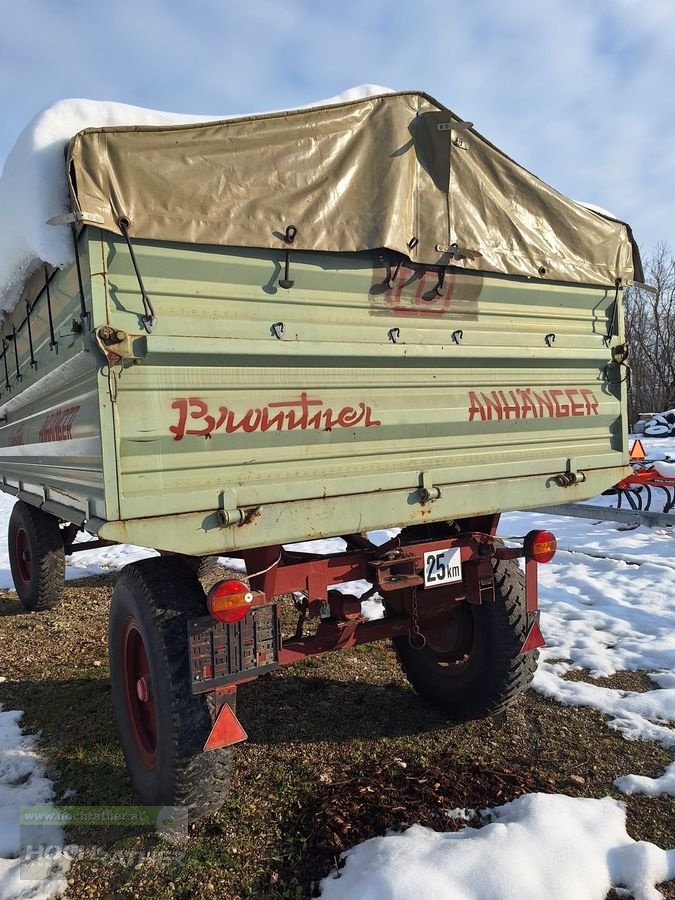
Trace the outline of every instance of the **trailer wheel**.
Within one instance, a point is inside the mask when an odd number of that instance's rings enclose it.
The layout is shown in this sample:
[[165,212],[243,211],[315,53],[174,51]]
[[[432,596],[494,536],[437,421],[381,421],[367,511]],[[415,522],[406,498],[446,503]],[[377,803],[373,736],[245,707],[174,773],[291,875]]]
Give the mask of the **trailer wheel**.
[[458,722],[478,719],[503,712],[528,688],[537,666],[538,652],[520,653],[527,631],[524,578],[516,560],[493,560],[496,601],[478,605],[466,603],[451,609],[441,626],[436,625],[425,632],[424,622],[419,623],[428,641],[422,650],[412,648],[407,636],[393,639],[394,647],[402,668],[416,692],[446,712],[451,720]]
[[223,805],[228,792],[231,770],[231,749],[218,749],[203,753],[203,747],[213,724],[210,706],[205,696],[194,696],[191,691],[187,634],[187,614],[206,614],[205,596],[195,574],[182,559],[161,557],[130,564],[122,570],[112,596],[109,624],[109,652],[113,707],[119,737],[132,783],[138,796],[147,805],[188,807],[190,821],[214,813]]
[[200,580],[216,576],[222,572],[222,568],[219,563],[217,556],[208,556],[204,557],[185,557],[189,562],[189,564]]
[[8,530],[8,546],[11,572],[19,599],[26,610],[33,612],[43,611],[55,607],[60,600],[65,581],[65,556],[63,539],[58,520],[45,512],[22,501],[17,501],[11,512]]

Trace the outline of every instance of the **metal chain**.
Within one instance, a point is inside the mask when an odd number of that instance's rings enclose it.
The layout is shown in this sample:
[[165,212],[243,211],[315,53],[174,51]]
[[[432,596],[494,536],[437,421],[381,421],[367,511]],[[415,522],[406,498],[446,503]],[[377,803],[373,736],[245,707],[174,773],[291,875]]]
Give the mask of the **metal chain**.
[[409,631],[408,640],[412,649],[421,650],[425,647],[427,642],[425,637],[420,630],[419,625],[417,593],[417,588],[414,584],[411,589],[412,600],[411,605],[411,618],[412,626]]

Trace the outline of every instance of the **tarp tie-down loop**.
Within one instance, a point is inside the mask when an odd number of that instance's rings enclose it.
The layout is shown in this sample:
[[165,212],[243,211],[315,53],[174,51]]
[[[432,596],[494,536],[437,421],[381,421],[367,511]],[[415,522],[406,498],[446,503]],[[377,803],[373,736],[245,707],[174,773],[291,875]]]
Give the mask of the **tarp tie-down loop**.
[[294,244],[298,231],[297,227],[293,225],[288,225],[285,230],[284,239],[287,245],[285,253],[284,270],[284,278],[279,280],[279,286],[285,289],[293,288],[294,280],[290,279],[290,252],[289,245]]

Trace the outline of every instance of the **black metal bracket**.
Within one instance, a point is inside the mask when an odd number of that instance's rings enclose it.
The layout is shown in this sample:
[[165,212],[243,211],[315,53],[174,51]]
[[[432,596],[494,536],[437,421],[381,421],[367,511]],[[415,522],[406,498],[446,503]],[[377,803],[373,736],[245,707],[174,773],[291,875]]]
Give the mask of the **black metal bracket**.
[[77,230],[74,224],[72,226],[71,233],[73,238],[74,252],[78,284],[81,311],[80,314],[82,321],[88,318],[89,314],[86,308],[85,297],[79,253],[79,248]]
[[31,309],[30,302],[26,301],[26,318],[30,357],[30,367],[37,370],[37,362],[34,355],[34,351],[30,318]]
[[439,270],[439,274],[438,281],[434,289],[436,296],[441,297],[444,293],[446,273],[447,272],[446,267],[442,266]]
[[615,281],[615,295],[613,305],[612,317],[608,326],[608,330],[603,340],[606,346],[608,347],[614,334],[618,310],[618,297],[622,279],[617,277]]
[[58,343],[55,338],[52,308],[51,305],[50,281],[47,269],[45,267],[45,285],[47,305],[50,337],[49,350],[56,349],[58,354]]
[[[288,246],[285,252],[284,273],[284,278],[279,280],[279,286],[284,289],[291,289],[294,285],[294,280],[289,278],[290,272],[290,250]],[[297,227],[293,225],[288,225],[285,230],[284,239],[287,245],[292,245],[295,241],[298,231]]]
[[21,374],[20,369],[18,356],[17,337],[16,328],[17,327],[13,326],[13,331],[12,338],[14,345],[14,350],[16,369],[16,378],[17,382],[21,382],[23,377]]
[[11,388],[9,380],[9,375],[7,359],[7,354],[8,342],[3,335],[2,340],[3,353],[2,354],[4,362],[5,380],[5,386],[8,391],[11,391]]
[[387,266],[387,276],[385,280],[386,285],[389,290],[393,290],[399,275],[399,273],[403,263],[404,258],[402,255],[396,264],[392,274],[392,264],[390,261]]

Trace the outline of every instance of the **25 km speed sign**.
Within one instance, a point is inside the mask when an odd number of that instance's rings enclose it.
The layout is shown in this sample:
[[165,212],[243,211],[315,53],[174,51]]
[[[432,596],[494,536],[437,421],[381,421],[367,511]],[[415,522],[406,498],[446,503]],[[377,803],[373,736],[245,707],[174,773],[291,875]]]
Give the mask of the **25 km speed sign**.
[[462,581],[461,549],[457,547],[443,550],[428,552],[424,554],[424,587],[428,588]]

